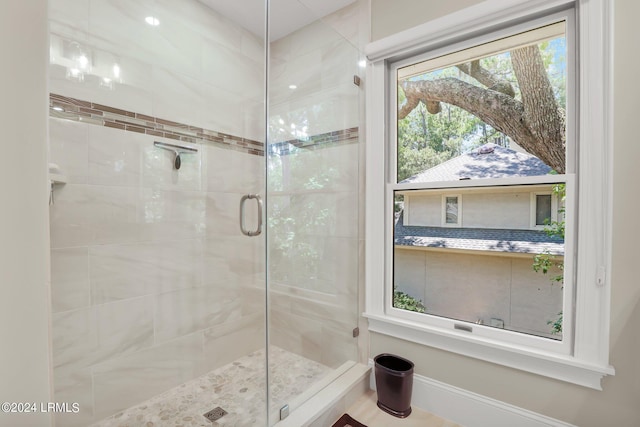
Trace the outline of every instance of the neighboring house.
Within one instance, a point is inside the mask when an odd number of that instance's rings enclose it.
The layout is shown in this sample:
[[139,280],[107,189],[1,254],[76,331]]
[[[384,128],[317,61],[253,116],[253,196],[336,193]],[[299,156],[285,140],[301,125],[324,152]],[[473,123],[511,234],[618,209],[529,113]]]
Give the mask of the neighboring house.
[[[546,275],[533,271],[534,255],[545,252],[562,259],[564,252],[564,239],[549,236],[544,230],[545,221],[557,220],[559,202],[550,184],[449,189],[409,190],[395,193],[403,196],[402,209],[394,227],[394,288],[422,301],[428,313],[544,336],[560,338],[552,335],[549,321],[555,321],[562,308],[562,284],[552,283],[549,277],[560,273],[555,270]],[[472,152],[459,156],[407,179],[401,183],[448,181],[487,178],[500,178],[547,175],[552,170],[535,156],[488,143]]]

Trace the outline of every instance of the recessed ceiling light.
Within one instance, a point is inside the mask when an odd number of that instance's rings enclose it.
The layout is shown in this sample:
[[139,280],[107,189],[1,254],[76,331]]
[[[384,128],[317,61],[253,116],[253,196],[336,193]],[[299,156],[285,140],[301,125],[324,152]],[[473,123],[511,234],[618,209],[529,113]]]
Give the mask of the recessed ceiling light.
[[160,22],[157,18],[152,16],[149,16],[145,18],[145,22],[150,25],[153,26],[157,26],[161,23]]
[[297,85],[291,84],[290,86],[289,84],[289,89],[297,89]]

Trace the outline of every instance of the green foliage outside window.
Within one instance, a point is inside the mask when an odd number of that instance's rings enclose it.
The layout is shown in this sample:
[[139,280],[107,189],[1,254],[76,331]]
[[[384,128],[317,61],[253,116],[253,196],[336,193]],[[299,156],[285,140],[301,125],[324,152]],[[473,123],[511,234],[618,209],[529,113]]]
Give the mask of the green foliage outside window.
[[393,305],[395,308],[407,310],[416,312],[420,313],[424,313],[426,309],[421,300],[416,299],[401,291],[394,291],[394,301]]
[[[549,253],[549,250],[535,256],[533,266],[534,271],[546,274],[554,268],[560,271],[560,274],[554,275],[550,277],[551,282],[563,285],[564,281],[563,269],[564,265],[563,257],[558,257]],[[553,188],[553,194],[557,196],[561,206],[558,210],[558,217],[559,221],[554,221],[546,220],[544,229],[545,233],[551,237],[558,237],[564,239],[565,234],[564,203],[566,196],[566,184],[556,184]],[[564,313],[560,312],[557,319],[548,321],[547,324],[552,326],[552,334],[558,334],[562,333],[563,314]]]

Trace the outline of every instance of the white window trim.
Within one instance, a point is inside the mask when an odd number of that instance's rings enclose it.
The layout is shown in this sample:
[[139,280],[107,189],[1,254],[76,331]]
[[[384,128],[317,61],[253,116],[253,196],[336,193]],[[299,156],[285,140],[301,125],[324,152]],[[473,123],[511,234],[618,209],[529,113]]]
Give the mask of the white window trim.
[[[616,372],[609,364],[610,290],[612,185],[612,96],[613,92],[612,71],[612,2],[603,0],[488,0],[479,4],[369,44],[366,49],[369,64],[367,72],[366,229],[366,312],[370,331],[388,335],[595,389],[601,389],[601,378]],[[508,23],[549,12],[575,3],[577,9],[580,66],[578,71],[580,110],[577,119],[580,141],[579,166],[590,172],[579,174],[577,207],[581,215],[577,230],[581,245],[575,260],[566,259],[566,263],[577,262],[576,277],[574,346],[571,353],[565,355],[493,340],[460,331],[425,325],[394,314],[388,307],[384,281],[391,269],[390,258],[385,255],[386,239],[393,221],[386,221],[393,213],[386,204],[385,175],[387,168],[385,137],[390,125],[387,99],[390,92],[387,63],[427,50],[453,44],[471,36]]]
[[[462,194],[458,193],[455,194],[451,193],[444,193],[442,194],[441,225],[444,227],[462,227]],[[446,203],[446,198],[453,197],[457,198],[457,205],[458,209],[457,216],[457,223],[446,223],[446,212],[447,208]]]
[[545,227],[545,225],[540,225],[536,224],[537,214],[537,196],[542,195],[547,195],[551,196],[551,204],[550,221],[558,221],[558,197],[550,191],[540,191],[538,192],[530,192],[530,226],[532,229],[543,230]]

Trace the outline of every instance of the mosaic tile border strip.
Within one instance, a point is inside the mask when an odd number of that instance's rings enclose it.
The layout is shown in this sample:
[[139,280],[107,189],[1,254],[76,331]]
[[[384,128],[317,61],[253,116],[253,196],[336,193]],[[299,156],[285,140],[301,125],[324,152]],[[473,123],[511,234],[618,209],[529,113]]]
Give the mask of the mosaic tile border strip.
[[298,149],[315,149],[324,148],[340,144],[359,143],[359,127],[352,127],[352,128],[319,134],[304,139],[294,139],[273,144],[269,144],[270,153],[282,155],[290,154]]
[[[190,143],[205,143],[254,155],[264,156],[264,146],[262,142],[223,133],[217,131],[189,125],[104,105],[51,93],[49,105],[51,117],[71,120],[159,137]],[[357,143],[359,139],[359,127],[354,127],[320,134],[301,139],[293,139],[268,145],[271,153],[281,155],[288,155],[300,149],[319,149],[341,144]]]
[[58,118],[80,121],[87,123],[160,137],[191,143],[207,143],[260,156],[264,156],[264,146],[262,142],[240,137],[202,128],[125,110],[115,108],[104,105],[51,93],[50,98],[50,116]]

